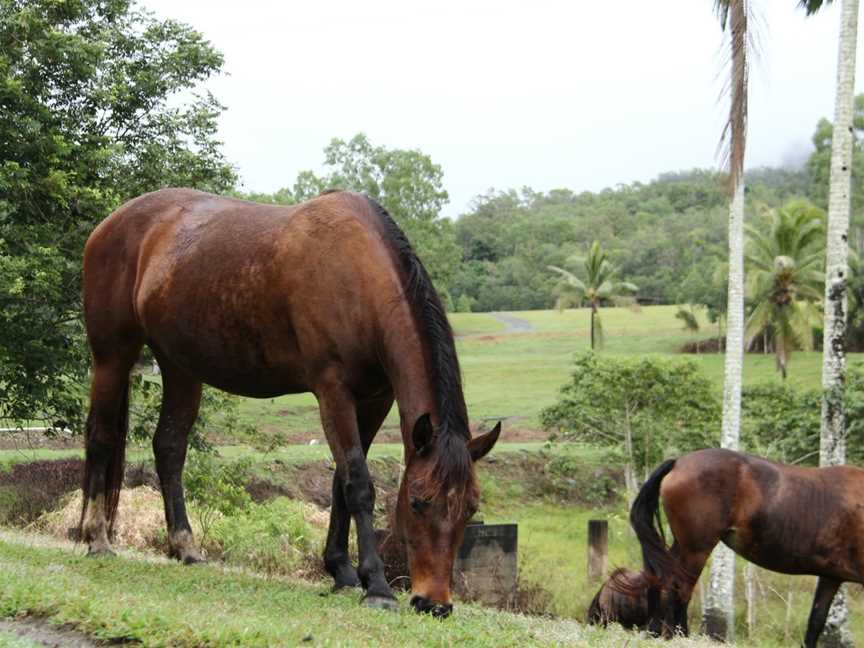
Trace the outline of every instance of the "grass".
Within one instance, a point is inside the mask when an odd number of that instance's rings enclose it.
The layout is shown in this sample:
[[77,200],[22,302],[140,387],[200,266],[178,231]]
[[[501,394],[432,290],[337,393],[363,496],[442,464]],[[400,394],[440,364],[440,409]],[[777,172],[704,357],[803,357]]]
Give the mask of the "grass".
[[[472,421],[507,419],[503,440],[509,427],[539,429],[539,412],[555,402],[561,386],[569,379],[574,353],[589,349],[589,312],[586,308],[559,312],[553,310],[513,312],[509,314],[529,321],[533,328],[532,332],[504,334],[505,325],[486,313],[454,313],[449,316],[457,335],[457,349],[464,377],[466,399]],[[602,312],[606,341],[601,353],[627,355],[651,353],[674,354],[686,343],[696,338],[684,331],[675,316],[678,306],[649,306],[635,311],[628,308],[603,308]],[[313,394],[297,394],[268,399],[240,399],[239,413],[241,422],[267,434],[306,432],[316,433],[321,429],[317,403]],[[818,388],[821,374],[821,352],[797,352],[792,356],[788,382],[796,387]],[[772,355],[747,354],[744,365],[744,385],[781,381]],[[723,381],[723,356],[719,354],[681,355],[698,363],[720,391]],[[716,336],[716,328],[699,313],[703,339]],[[398,408],[394,407],[384,424],[386,428],[398,429]],[[852,361],[860,354],[849,354]]]
[[[511,425],[532,428],[539,427],[539,412],[556,401],[560,387],[569,380],[574,352],[588,350],[588,310],[527,311],[511,313],[530,322],[535,331],[508,335],[491,335],[459,338],[457,346],[465,378],[466,396],[472,420],[511,417]],[[625,308],[602,309],[607,342],[601,352],[607,354],[634,355],[647,353],[672,354],[693,338],[681,329],[680,321],[674,317],[676,306],[652,306],[635,312]],[[821,353],[797,351],[792,357],[788,382],[794,386],[816,388],[820,385]],[[773,355],[747,354],[744,365],[744,385],[781,381],[774,367]],[[698,363],[720,392],[723,382],[723,356],[719,354],[681,355]],[[457,330],[463,314],[454,314],[450,316]],[[859,354],[850,354],[851,361]]]
[[661,643],[619,630],[585,627],[571,621],[527,617],[468,605],[458,605],[453,617],[443,622],[410,612],[404,597],[400,598],[401,610],[395,614],[361,608],[357,591],[330,595],[326,586],[282,579],[267,579],[210,565],[191,568],[161,561],[154,562],[125,558],[89,559],[61,548],[38,546],[30,538],[3,533],[0,537],[0,617],[31,615],[44,617],[57,624],[67,624],[106,642],[138,642],[142,645],[188,647],[322,645],[356,646],[377,645],[423,646],[539,646],[548,645],[606,647],[631,646],[708,647],[707,640],[679,640]]
[[[583,618],[590,602],[600,585],[587,579],[587,524],[589,519],[606,519],[609,523],[609,570],[619,567],[637,568],[642,564],[639,546],[629,527],[626,511],[622,506],[609,509],[581,510],[550,504],[533,504],[514,507],[501,507],[488,510],[485,521],[489,523],[518,521],[520,578],[528,583],[541,585],[552,594],[551,610],[554,614],[577,619]],[[752,637],[748,635],[744,586],[745,561],[738,559],[736,582],[736,614],[738,645],[768,648],[795,645],[803,639],[816,582],[815,577],[800,576],[792,577],[756,568],[756,623]],[[850,630],[858,642],[864,641],[864,594],[859,586],[846,585],[850,610]],[[691,628],[697,631],[701,620],[701,596],[698,587],[689,608]],[[792,595],[790,623],[786,622],[786,596]],[[707,566],[702,575],[702,584],[707,587]]]

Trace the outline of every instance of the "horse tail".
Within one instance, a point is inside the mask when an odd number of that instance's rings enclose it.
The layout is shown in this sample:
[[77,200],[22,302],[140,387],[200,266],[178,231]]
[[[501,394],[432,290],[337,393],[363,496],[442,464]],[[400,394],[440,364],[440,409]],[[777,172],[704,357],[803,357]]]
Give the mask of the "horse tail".
[[644,483],[633,503],[630,514],[630,522],[640,543],[643,557],[644,573],[655,586],[681,570],[677,562],[670,552],[665,540],[660,519],[660,488],[662,480],[675,467],[675,460],[671,459],[662,463]]
[[597,592],[591,602],[587,611],[586,618],[586,623],[590,625],[601,625],[605,627],[607,623],[606,615],[603,612],[600,601],[602,595],[605,587],[605,583]]

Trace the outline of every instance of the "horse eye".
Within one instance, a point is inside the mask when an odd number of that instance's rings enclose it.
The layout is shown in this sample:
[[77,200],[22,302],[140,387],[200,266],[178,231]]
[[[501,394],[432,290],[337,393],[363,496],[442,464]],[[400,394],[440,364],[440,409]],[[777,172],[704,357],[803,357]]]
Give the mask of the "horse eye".
[[417,497],[412,496],[410,500],[410,505],[413,512],[417,514],[421,514],[429,507],[430,503],[429,501],[423,500]]

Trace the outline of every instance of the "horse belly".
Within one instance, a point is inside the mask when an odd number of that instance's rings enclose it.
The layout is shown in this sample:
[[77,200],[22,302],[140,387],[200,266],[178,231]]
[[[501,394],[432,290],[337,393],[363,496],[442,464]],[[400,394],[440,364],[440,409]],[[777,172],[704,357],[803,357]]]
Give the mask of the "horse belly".
[[838,570],[845,571],[845,554],[835,551],[831,541],[832,532],[828,529],[833,521],[824,521],[820,524],[807,523],[807,516],[799,512],[793,514],[782,507],[757,512],[743,528],[732,532],[724,542],[743,557],[768,570],[795,575],[832,573]]
[[262,398],[309,391],[299,351],[291,340],[282,339],[269,341],[247,329],[243,335],[233,335],[224,330],[217,335],[209,335],[202,331],[200,335],[187,329],[157,336],[147,341],[157,353],[207,384],[238,395]]

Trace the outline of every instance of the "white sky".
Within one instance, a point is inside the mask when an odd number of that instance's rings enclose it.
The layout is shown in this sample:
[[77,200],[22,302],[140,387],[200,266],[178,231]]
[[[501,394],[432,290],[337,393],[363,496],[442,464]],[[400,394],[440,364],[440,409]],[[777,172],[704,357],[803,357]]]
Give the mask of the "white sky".
[[[393,148],[419,148],[444,168],[444,184],[452,199],[444,214],[462,214],[471,198],[489,188],[514,188],[596,190],[637,180],[646,182],[664,171],[716,166],[715,153],[726,103],[718,103],[724,55],[719,25],[712,11],[713,0],[621,1],[405,0],[283,2],[192,0],[141,0],[160,17],[181,19],[205,34],[225,56],[227,74],[207,85],[228,108],[219,125],[226,155],[238,167],[245,189],[268,192],[293,184],[299,170],[321,170],[324,146],[335,136],[346,139],[363,130],[374,143]],[[833,116],[840,1],[807,20],[795,0],[753,0],[759,22],[761,57],[751,75],[750,120],[747,166],[776,165],[802,159],[818,118]],[[864,74],[864,42],[858,56],[859,80]]]

